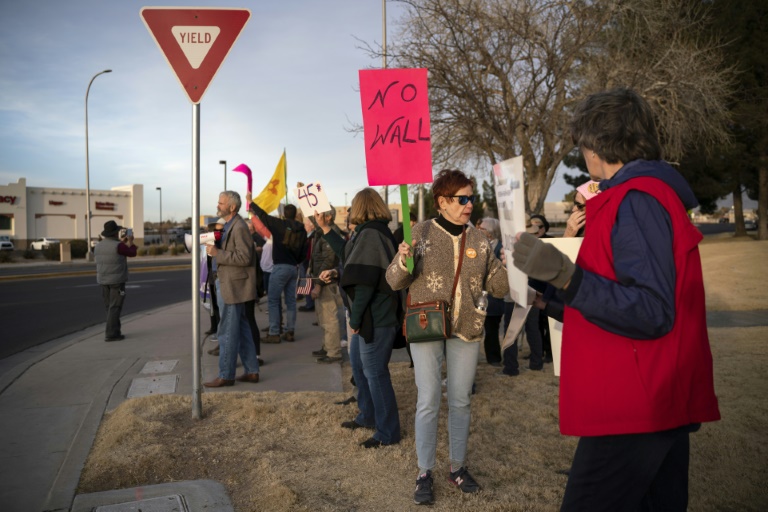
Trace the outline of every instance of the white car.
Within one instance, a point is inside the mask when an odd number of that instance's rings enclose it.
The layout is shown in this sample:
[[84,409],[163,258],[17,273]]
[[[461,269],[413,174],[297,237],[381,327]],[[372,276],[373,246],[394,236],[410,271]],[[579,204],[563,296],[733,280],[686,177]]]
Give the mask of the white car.
[[0,250],[7,250],[12,251],[15,249],[14,245],[8,236],[4,235],[3,235],[1,236],[0,237]]
[[31,242],[30,246],[32,250],[44,250],[49,248],[53,244],[57,244],[61,242],[57,239],[43,237]]

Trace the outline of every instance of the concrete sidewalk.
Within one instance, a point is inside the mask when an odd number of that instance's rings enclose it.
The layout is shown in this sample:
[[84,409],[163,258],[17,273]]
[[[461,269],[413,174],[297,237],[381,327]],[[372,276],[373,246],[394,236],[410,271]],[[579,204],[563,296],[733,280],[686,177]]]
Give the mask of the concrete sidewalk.
[[[0,509],[7,512],[90,510],[96,505],[92,498],[75,502],[75,489],[104,413],[115,408],[130,396],[171,392],[183,395],[192,395],[192,306],[190,301],[157,310],[136,314],[123,319],[124,341],[105,343],[102,324],[0,360],[0,479]],[[261,357],[267,362],[260,371],[261,380],[258,384],[238,383],[234,386],[205,392],[260,391],[342,391],[341,364],[317,364],[310,353],[322,346],[322,330],[311,323],[317,320],[314,313],[297,312],[296,343],[262,344]],[[218,358],[207,354],[213,343],[205,342],[202,348],[203,381],[211,380],[217,376]],[[212,482],[193,484],[187,481],[178,493],[161,491],[163,496],[181,493],[192,511],[195,492],[188,489],[210,490]],[[196,503],[208,510],[232,510],[225,493],[221,502],[204,498]],[[265,297],[255,315],[260,328],[268,326]],[[103,503],[122,503],[131,491],[107,494]],[[208,329],[210,322],[205,309],[201,309],[201,333]],[[149,510],[177,510],[173,508],[145,508]],[[142,495],[149,497],[153,494],[145,488]],[[108,510],[137,510],[129,508],[111,508]]]

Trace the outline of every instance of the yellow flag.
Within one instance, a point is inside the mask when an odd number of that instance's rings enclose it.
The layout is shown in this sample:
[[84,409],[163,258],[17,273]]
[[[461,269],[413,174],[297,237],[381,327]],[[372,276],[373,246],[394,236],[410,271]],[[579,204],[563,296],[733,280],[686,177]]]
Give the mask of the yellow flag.
[[265,187],[262,191],[253,201],[262,209],[266,212],[270,213],[278,208],[280,201],[286,196],[286,177],[287,173],[286,162],[286,153],[284,151],[276,168],[274,173]]

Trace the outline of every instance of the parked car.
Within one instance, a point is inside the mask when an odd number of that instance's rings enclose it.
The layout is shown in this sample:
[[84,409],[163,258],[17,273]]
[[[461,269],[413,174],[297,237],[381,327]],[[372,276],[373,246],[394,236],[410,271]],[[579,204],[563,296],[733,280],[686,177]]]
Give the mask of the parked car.
[[756,223],[754,219],[745,219],[744,223],[745,225],[745,229],[748,230],[753,230],[757,229]]
[[6,250],[13,251],[15,248],[13,242],[11,241],[9,236],[3,235],[1,236],[0,237],[0,250]]
[[53,244],[57,244],[61,242],[57,239],[43,237],[35,240],[36,241],[31,242],[30,246],[32,250],[44,250],[49,248]]
[[721,223],[725,224],[729,223],[729,218],[727,217],[722,217],[719,219],[719,223]]

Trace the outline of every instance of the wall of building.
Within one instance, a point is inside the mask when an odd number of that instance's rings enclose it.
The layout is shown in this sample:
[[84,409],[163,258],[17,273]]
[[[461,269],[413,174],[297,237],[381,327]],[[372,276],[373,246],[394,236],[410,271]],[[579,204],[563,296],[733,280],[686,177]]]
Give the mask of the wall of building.
[[[43,237],[56,238],[65,241],[76,239],[84,240],[87,236],[86,218],[86,190],[80,189],[45,187],[26,187],[26,178],[20,178],[18,182],[0,186],[0,215],[11,216],[11,224],[9,229],[0,229],[0,234],[11,236],[17,249],[25,249],[31,241]],[[98,239],[105,223],[111,219],[123,226],[133,228],[137,245],[143,243],[144,229],[143,185],[129,185],[114,188],[110,190],[91,190],[91,239]]]

